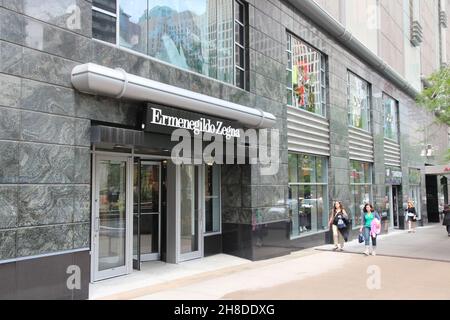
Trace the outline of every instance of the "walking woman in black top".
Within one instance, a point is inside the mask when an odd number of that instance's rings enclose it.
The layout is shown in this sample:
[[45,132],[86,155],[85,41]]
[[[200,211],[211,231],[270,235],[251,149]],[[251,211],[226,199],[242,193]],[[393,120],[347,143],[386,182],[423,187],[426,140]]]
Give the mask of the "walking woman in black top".
[[444,216],[443,221],[443,225],[445,225],[447,230],[448,235],[450,238],[450,206],[448,205],[444,205],[444,211],[443,209]]
[[332,229],[334,247],[333,251],[343,251],[344,244],[348,239],[348,225],[349,221],[348,219],[348,215],[341,202],[339,201],[334,201],[333,208],[330,214],[329,221],[329,225]]
[[415,233],[416,231],[416,225],[417,217],[416,210],[414,206],[412,201],[408,201],[406,212],[408,221],[408,233],[412,233],[411,232]]

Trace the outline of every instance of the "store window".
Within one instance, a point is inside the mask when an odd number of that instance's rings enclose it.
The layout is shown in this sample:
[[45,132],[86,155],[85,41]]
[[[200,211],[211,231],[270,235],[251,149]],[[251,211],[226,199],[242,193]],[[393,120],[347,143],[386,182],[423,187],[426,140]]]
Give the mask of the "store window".
[[348,90],[347,94],[348,98],[348,117],[349,125],[366,131],[370,131],[370,106],[371,102],[370,95],[370,86],[368,82],[359,77],[353,73],[349,71],[348,74]]
[[383,97],[384,119],[384,137],[396,141],[394,142],[399,142],[398,117],[398,102],[391,97],[383,93]]
[[421,206],[420,201],[420,190],[421,174],[420,169],[411,168],[410,167],[408,171],[409,173],[409,200],[412,200],[416,209],[417,214],[420,220],[421,214],[420,210]]
[[204,229],[205,235],[215,233],[221,233],[221,215],[220,192],[220,166],[216,165],[213,166],[207,165],[205,167],[205,231]]
[[349,209],[351,217],[353,220],[353,227],[360,227],[361,223],[361,216],[365,203],[372,203],[372,166],[370,163],[352,160],[350,160],[350,188],[351,190],[350,205]]
[[289,153],[289,194],[288,201],[289,213],[291,224],[291,236],[292,238],[317,232],[328,230],[328,200],[327,177],[327,159],[323,157],[301,154]]
[[233,1],[221,0],[203,0],[191,1],[175,0],[164,2],[157,0],[93,0],[93,38],[119,46],[151,57],[178,67],[232,84],[244,89],[248,90],[248,7],[245,2],[238,0]]
[[287,92],[287,105],[306,110],[320,115],[325,116],[326,104],[326,67],[325,56],[319,51],[287,32],[287,48],[286,46],[287,61],[286,72],[287,76],[286,80]]

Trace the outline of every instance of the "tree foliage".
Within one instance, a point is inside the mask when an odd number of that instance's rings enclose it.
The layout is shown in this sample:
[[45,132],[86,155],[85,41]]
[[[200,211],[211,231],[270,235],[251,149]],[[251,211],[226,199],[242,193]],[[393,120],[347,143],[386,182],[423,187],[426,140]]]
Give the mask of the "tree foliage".
[[423,90],[417,97],[417,103],[435,114],[439,122],[450,125],[450,66],[442,68],[438,71],[432,74],[427,80],[430,85]]

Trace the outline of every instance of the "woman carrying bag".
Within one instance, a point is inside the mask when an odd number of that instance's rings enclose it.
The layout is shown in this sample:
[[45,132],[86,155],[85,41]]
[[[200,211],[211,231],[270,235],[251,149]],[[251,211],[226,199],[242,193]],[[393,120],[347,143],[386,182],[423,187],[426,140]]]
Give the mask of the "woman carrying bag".
[[444,216],[443,221],[443,225],[445,225],[447,230],[448,235],[450,238],[450,206],[448,205],[444,205],[444,211],[443,209]]
[[348,215],[346,211],[343,207],[342,202],[336,201],[333,206],[333,208],[330,214],[329,225],[332,229],[334,247],[333,251],[343,251],[344,244],[348,239],[348,223],[349,225]]
[[408,233],[412,233],[411,232],[415,233],[416,231],[416,225],[417,217],[416,210],[414,206],[412,201],[408,201],[407,206],[406,213],[408,221]]
[[364,254],[368,256],[370,247],[370,240],[372,243],[372,255],[375,256],[376,254],[376,247],[377,243],[376,239],[378,234],[380,233],[381,225],[381,219],[378,213],[374,209],[372,205],[368,203],[366,203],[363,210],[363,213],[361,217],[362,225],[360,228],[360,234],[364,235],[365,248],[366,247]]

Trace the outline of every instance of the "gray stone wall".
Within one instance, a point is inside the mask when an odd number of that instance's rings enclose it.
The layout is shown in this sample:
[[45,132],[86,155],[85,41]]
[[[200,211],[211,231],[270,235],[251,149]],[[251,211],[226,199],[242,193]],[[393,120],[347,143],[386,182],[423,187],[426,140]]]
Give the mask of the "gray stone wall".
[[[74,91],[70,82],[70,72],[75,65],[93,60],[95,46],[91,39],[91,4],[83,0],[44,1],[13,1],[5,0],[0,2],[0,214],[0,260],[15,258],[90,247],[90,185],[91,181],[90,132],[91,119],[132,125],[135,121],[134,109],[125,103],[110,99],[87,96]],[[70,9],[75,4],[80,10],[80,29],[70,28]]]

